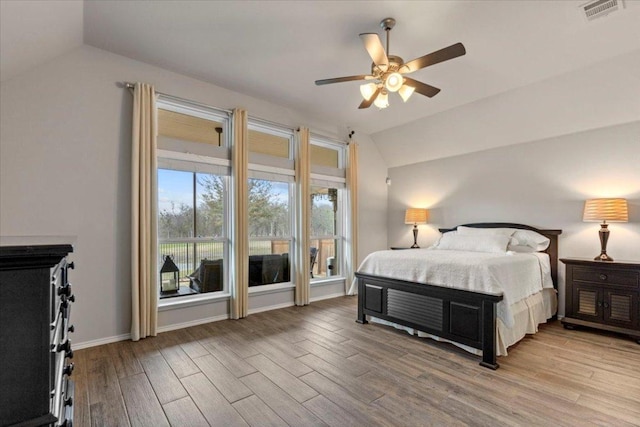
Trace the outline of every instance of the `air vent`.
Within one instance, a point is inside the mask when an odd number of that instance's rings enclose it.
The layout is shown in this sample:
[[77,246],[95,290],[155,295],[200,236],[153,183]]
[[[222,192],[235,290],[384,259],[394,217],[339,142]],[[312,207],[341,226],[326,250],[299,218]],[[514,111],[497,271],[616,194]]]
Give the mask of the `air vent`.
[[623,8],[623,0],[597,0],[586,3],[580,6],[580,9],[584,15],[585,19],[589,21],[608,15],[608,14],[619,10]]

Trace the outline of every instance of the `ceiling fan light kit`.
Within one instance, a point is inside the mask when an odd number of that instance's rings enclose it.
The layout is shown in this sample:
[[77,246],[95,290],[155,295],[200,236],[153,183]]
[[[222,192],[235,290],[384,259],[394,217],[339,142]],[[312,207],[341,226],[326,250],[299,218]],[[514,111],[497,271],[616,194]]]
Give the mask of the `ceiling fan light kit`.
[[381,109],[387,108],[389,104],[388,96],[389,92],[397,92],[405,103],[415,91],[427,97],[434,97],[440,89],[405,76],[404,75],[435,64],[464,55],[466,51],[462,43],[458,43],[415,59],[406,63],[401,57],[389,54],[389,37],[390,31],[395,25],[395,18],[385,18],[379,23],[386,33],[386,50],[383,46],[377,33],[361,33],[360,37],[373,62],[370,75],[359,75],[319,80],[314,81],[316,85],[321,85],[351,81],[364,80],[374,80],[360,86],[360,92],[364,99],[358,108],[362,109],[369,108],[372,104]]
[[402,87],[404,83],[404,79],[401,74],[397,72],[394,72],[387,75],[385,81],[385,86],[388,91],[392,92],[396,92]]

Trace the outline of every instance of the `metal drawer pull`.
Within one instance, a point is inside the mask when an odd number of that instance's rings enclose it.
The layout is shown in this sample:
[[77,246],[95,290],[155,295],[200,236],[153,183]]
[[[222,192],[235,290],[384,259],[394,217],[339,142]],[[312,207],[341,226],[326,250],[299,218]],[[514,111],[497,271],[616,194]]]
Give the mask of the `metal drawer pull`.
[[609,308],[609,304],[608,302],[604,302],[603,304],[604,308]]
[[604,281],[605,280],[607,280],[607,276],[606,274],[602,274],[602,272],[599,276],[600,279]]

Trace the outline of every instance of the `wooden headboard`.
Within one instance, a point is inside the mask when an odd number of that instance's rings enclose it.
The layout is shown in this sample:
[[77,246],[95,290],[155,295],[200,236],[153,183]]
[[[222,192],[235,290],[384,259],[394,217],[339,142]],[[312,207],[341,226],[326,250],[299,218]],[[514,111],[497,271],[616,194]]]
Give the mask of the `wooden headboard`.
[[[562,234],[562,230],[540,229],[530,226],[521,224],[509,223],[473,223],[471,224],[463,224],[460,226],[478,228],[510,228],[530,230],[534,231],[550,239],[550,245],[544,252],[549,255],[551,268],[551,274],[554,286],[557,290],[558,284],[557,274],[558,268],[558,236]],[[439,231],[444,233],[456,230],[458,226],[451,228],[440,228]]]

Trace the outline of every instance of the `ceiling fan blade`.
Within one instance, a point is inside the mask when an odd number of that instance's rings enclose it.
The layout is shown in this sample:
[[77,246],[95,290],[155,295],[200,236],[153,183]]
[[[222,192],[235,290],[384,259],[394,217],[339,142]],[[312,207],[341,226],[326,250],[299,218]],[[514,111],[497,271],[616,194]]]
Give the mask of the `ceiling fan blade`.
[[464,46],[461,42],[456,44],[449,46],[416,59],[410,61],[404,64],[400,71],[404,73],[408,73],[445,61],[464,55],[465,55],[466,51]]
[[351,81],[373,79],[374,77],[370,75],[353,75],[355,76],[350,76],[335,78],[316,80],[315,83],[317,85],[322,85],[336,83]]
[[359,35],[362,40],[367,51],[375,64],[380,67],[388,67],[389,62],[383,46],[379,37],[377,33],[363,33]]
[[407,77],[405,77],[405,84],[414,88],[416,92],[431,98],[440,92],[440,89],[421,82]]
[[370,107],[373,103],[379,94],[382,89],[383,88],[378,88],[374,94],[367,100],[366,99],[362,101],[358,108],[361,109],[365,109]]

